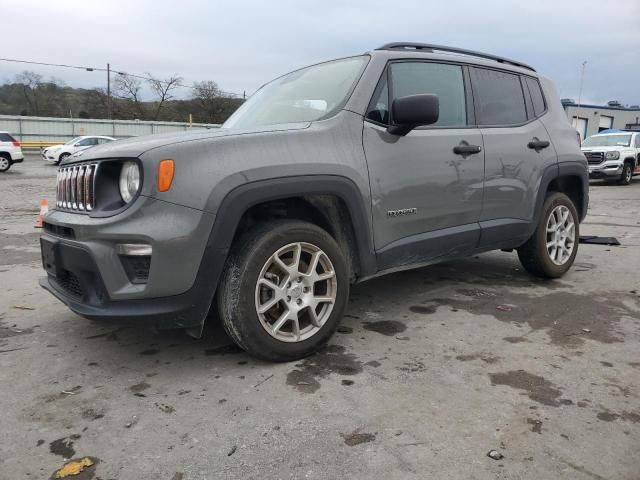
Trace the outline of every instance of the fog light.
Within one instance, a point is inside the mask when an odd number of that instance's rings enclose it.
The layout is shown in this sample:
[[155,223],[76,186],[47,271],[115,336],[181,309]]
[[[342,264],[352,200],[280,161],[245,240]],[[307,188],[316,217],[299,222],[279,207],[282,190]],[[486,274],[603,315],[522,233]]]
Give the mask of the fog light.
[[145,244],[117,244],[116,247],[116,251],[119,255],[130,256],[152,256],[152,246]]

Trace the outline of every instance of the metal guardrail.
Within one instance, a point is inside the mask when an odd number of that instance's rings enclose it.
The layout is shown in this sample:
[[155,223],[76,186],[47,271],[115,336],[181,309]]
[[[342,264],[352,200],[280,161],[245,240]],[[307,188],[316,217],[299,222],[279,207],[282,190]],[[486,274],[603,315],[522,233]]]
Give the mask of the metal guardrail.
[[50,146],[60,144],[60,142],[50,141],[45,141],[33,142],[27,141],[25,142],[21,142],[21,146],[23,150],[41,150]]

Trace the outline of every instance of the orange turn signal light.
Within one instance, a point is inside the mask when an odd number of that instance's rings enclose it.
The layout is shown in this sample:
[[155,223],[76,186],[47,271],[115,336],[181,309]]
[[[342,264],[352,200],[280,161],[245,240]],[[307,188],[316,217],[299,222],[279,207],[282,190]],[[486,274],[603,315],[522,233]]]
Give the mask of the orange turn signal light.
[[165,159],[160,161],[158,168],[157,183],[157,187],[159,192],[164,192],[168,191],[171,187],[174,176],[175,166],[173,160],[169,159]]

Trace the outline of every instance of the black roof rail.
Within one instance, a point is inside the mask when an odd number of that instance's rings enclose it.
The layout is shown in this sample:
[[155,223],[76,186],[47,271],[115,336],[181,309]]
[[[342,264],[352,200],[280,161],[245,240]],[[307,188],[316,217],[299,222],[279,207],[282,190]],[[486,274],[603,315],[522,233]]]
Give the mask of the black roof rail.
[[461,54],[488,59],[530,70],[534,72],[537,71],[532,67],[523,63],[506,58],[481,52],[446,46],[431,44],[404,42],[395,42],[386,44],[376,49],[377,50],[420,50],[431,53],[435,50],[445,52]]

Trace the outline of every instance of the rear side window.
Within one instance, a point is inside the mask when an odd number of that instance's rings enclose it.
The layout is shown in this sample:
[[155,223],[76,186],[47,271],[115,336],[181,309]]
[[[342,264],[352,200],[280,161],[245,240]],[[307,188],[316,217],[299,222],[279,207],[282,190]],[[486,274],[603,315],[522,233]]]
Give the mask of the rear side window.
[[529,77],[525,77],[525,81],[526,83],[532,99],[534,113],[536,117],[542,115],[546,109],[545,101],[540,85],[538,81],[534,79]]
[[13,142],[15,141],[13,137],[10,135],[6,133],[0,133],[0,142]]
[[479,68],[471,68],[477,109],[476,114],[478,124],[482,126],[504,126],[525,123],[527,119],[524,96],[519,76],[514,74],[498,71]]
[[640,134],[637,134],[635,138],[635,146],[636,148],[640,148]]
[[462,67],[456,65],[420,62],[403,62],[391,64],[391,87],[393,98],[397,98],[417,94],[433,94],[439,97],[439,120],[432,126],[449,127],[459,127],[466,126],[467,121],[464,79]]

